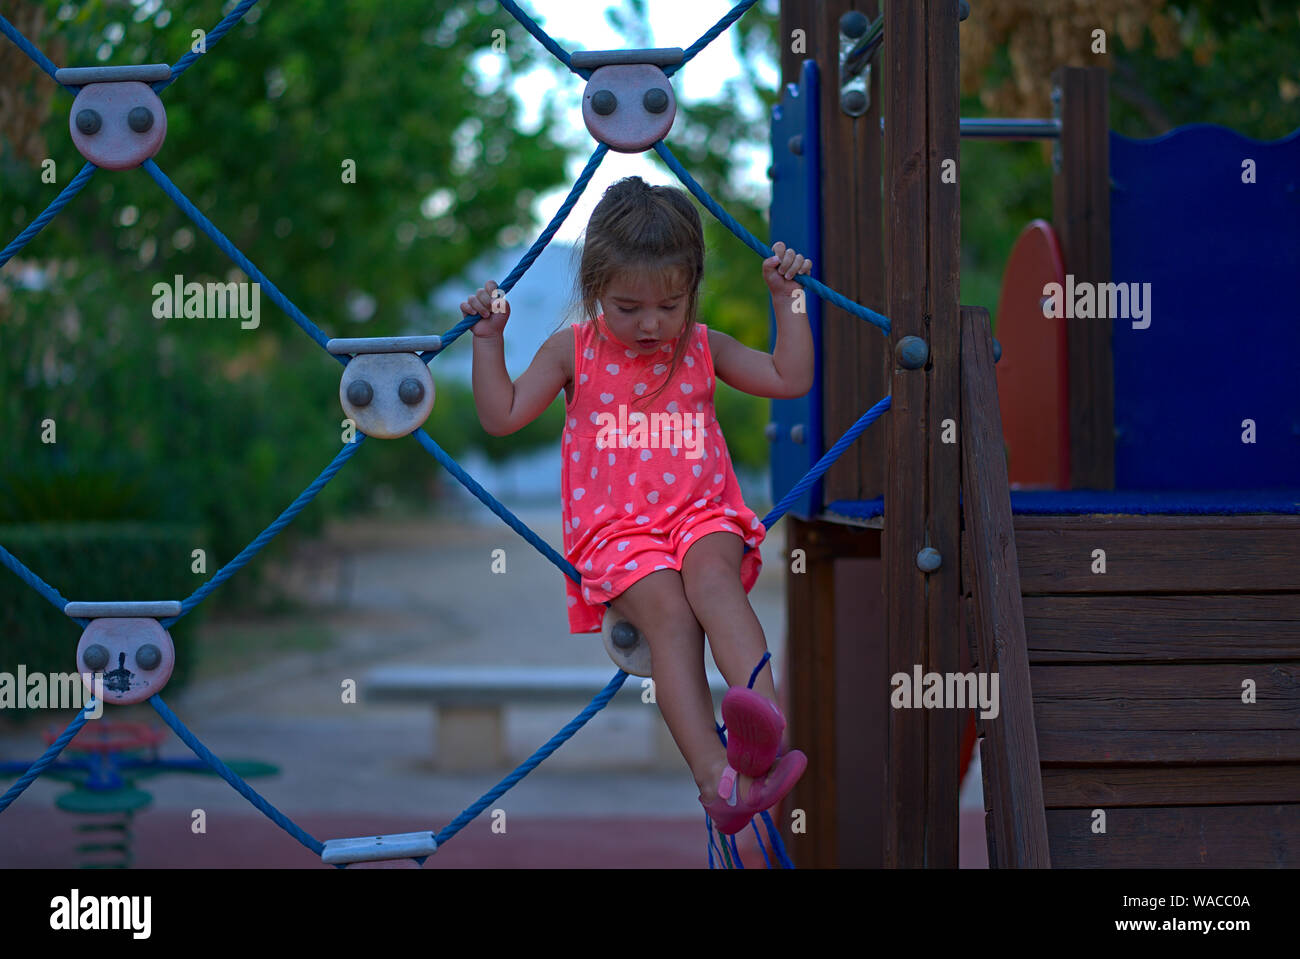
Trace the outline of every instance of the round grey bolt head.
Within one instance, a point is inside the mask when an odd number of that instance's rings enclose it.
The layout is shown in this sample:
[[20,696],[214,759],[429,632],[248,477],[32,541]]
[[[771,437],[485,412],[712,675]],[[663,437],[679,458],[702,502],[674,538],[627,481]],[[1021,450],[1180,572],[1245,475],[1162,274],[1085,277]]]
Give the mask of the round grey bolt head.
[[620,649],[627,650],[636,646],[639,640],[639,633],[632,624],[624,620],[619,622],[612,628],[611,637],[614,644]]
[[162,654],[160,649],[155,645],[151,643],[146,643],[137,649],[135,656],[136,663],[144,670],[153,670],[159,665],[162,659]]
[[1002,348],[1000,343],[995,337],[993,340],[993,355],[995,364],[999,362],[1002,356]]
[[417,405],[422,401],[425,392],[423,383],[413,377],[406,377],[399,383],[398,394],[402,402],[409,406]]
[[970,5],[968,0],[959,0],[958,7],[959,21],[965,21],[968,17],[971,11]]
[[84,661],[88,669],[96,672],[101,671],[107,666],[109,659],[109,652],[104,646],[96,643],[87,647],[84,653]]
[[797,134],[789,138],[788,147],[791,153],[795,155],[803,155],[803,138],[801,134]]
[[910,335],[900,338],[895,349],[899,365],[904,369],[913,370],[922,368],[928,360],[928,345],[922,338]]
[[859,115],[866,112],[867,106],[867,102],[865,92],[858,90],[850,90],[845,93],[842,98],[842,108],[847,112],[854,115]]
[[803,444],[805,441],[805,427],[803,423],[793,424],[790,430],[790,437],[791,441],[797,444]]
[[654,114],[658,114],[666,110],[669,102],[667,92],[660,88],[652,88],[647,90],[643,98],[643,105],[647,111]]
[[592,96],[592,108],[598,115],[605,116],[612,114],[615,110],[617,106],[617,100],[614,94],[608,90],[599,90]]
[[939,569],[942,563],[942,557],[939,551],[932,547],[925,547],[918,552],[916,559],[917,566],[923,571],[928,573]]
[[84,134],[88,135],[92,135],[98,132],[102,125],[102,120],[100,114],[96,111],[92,109],[84,109],[79,111],[76,117],[76,124],[79,131]]
[[134,132],[141,133],[147,132],[153,125],[154,119],[152,112],[146,107],[142,106],[137,106],[130,110],[128,114],[127,121],[129,126]]
[[365,407],[372,402],[374,395],[373,387],[366,381],[362,379],[356,379],[348,386],[347,395],[349,402],[358,407]]
[[764,431],[766,439],[770,441],[775,441],[778,435],[778,425],[774,422],[769,422],[765,427]]
[[862,36],[868,28],[869,22],[867,18],[862,12],[854,10],[846,13],[840,18],[840,30],[844,35],[854,39]]

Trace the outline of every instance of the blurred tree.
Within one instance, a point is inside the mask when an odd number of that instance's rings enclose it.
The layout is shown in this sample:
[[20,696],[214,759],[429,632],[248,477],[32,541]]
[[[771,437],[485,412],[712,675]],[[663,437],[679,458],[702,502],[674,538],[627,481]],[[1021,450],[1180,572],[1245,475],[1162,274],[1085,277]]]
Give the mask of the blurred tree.
[[[1079,0],[981,0],[962,27],[962,88],[978,94],[980,102],[991,115],[1050,116],[1050,75],[1057,66],[1106,66],[1111,70],[1111,127],[1131,137],[1158,136],[1175,126],[1197,122],[1222,124],[1257,139],[1275,139],[1291,133],[1300,121],[1300,73],[1294,53],[1300,46],[1300,0]],[[1106,53],[1093,53],[1094,30],[1106,31]]]
[[[155,161],[175,184],[329,336],[444,331],[460,316],[429,316],[418,306],[429,289],[496,245],[503,231],[530,228],[530,197],[565,182],[564,151],[553,142],[547,122],[522,130],[508,76],[545,53],[533,42],[494,43],[494,32],[512,23],[492,1],[302,0],[290,6],[259,4],[165,92],[168,136]],[[262,291],[260,325],[243,330],[238,319],[156,318],[154,284],[246,278],[141,171],[100,171],[62,213],[0,273],[0,409],[7,441],[0,450],[0,480],[25,490],[54,473],[86,477],[123,518],[202,519],[213,532],[215,557],[225,562],[294,499],[340,448],[339,364],[310,342]],[[22,0],[5,13],[60,65],[177,61],[190,48],[193,29],[211,30],[234,3],[95,2],[78,5]],[[84,164],[67,135],[71,99],[6,39],[0,45],[5,80],[0,125],[0,223],[7,243],[50,202]],[[411,497],[427,498],[439,468],[416,444],[370,442],[293,526],[309,530],[340,503],[367,504],[371,489],[386,484]],[[30,521],[70,508],[28,496]],[[41,443],[41,423],[49,417],[57,425],[57,444]],[[464,433],[444,438],[454,456],[470,441]],[[58,182],[41,182],[41,163],[53,159]]]

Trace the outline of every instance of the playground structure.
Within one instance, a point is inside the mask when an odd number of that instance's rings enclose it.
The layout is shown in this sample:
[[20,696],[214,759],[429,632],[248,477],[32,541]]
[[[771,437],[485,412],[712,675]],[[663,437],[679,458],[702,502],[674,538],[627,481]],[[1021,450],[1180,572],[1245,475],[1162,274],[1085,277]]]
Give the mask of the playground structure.
[[[807,54],[782,53],[786,92],[773,133],[775,196],[816,156],[825,196],[795,192],[773,210],[773,235],[787,235],[803,204],[819,210],[822,278],[859,302],[886,302],[892,350],[883,352],[830,305],[812,318],[820,346],[819,381],[806,400],[773,404],[774,487],[821,454],[821,436],[836,436],[864,396],[892,395],[889,431],[865,435],[790,517],[790,543],[808,571],[788,577],[790,727],[811,763],[791,802],[820,826],[794,847],[799,866],[955,866],[964,709],[890,709],[889,678],[899,673],[995,672],[1000,680],[1000,715],[979,721],[989,862],[993,866],[1293,866],[1300,837],[1300,468],[1293,358],[1300,353],[1292,292],[1299,269],[1300,136],[1264,145],[1223,130],[1195,127],[1141,144],[1109,133],[1105,70],[1064,67],[1051,77],[1056,117],[1037,121],[963,121],[957,116],[957,5],[884,1],[884,53],[861,101],[849,105],[843,55],[856,41],[850,2],[784,2],[781,35],[806,30]],[[998,314],[1002,359],[997,369],[985,311],[957,306],[957,189],[941,176],[962,135],[1055,139],[1053,223],[1028,229],[1013,254]],[[1073,284],[1150,281],[1156,319],[1045,318],[1044,284],[1071,275]],[[1273,171],[1267,183],[1243,185],[1244,159]],[[1245,418],[1268,430],[1268,446],[1242,443]],[[1252,328],[1224,336],[1223,326],[1250,316]],[[941,428],[951,420],[960,442],[945,444]],[[781,122],[807,123],[798,142]],[[1224,348],[1253,362],[1221,362]]]
[[[2,267],[77,195],[99,168],[128,171],[138,166],[305,332],[344,367],[338,398],[355,429],[328,467],[262,534],[184,601],[72,603],[2,546],[0,562],[84,629],[76,654],[77,670],[83,677],[115,664],[104,676],[105,701],[115,706],[147,702],[195,754],[271,820],[326,863],[341,867],[357,864],[419,865],[562,745],[616,694],[628,676],[622,668],[575,718],[515,770],[439,831],[320,841],[284,815],[203,745],[160,696],[174,664],[175,651],[166,630],[246,563],[289,523],[358,450],[367,434],[391,440],[412,434],[439,463],[565,574],[580,581],[576,569],[470,477],[422,429],[435,393],[426,364],[479,320],[468,315],[444,335],[329,339],[199,210],[153,161],[165,131],[165,107],[157,96],[225,36],[257,0],[242,0],[208,35],[206,49],[188,53],[174,66],[158,65],[60,69],[2,16],[0,30],[66,91],[76,96],[69,120],[73,140],[88,162],[47,208],[0,253]],[[574,59],[511,0],[499,3],[571,71],[589,80],[584,120],[599,144],[555,217],[499,287],[507,293],[542,251],[571,210],[610,147],[636,153],[652,146],[690,191],[751,249],[765,258],[771,251],[745,230],[699,186],[658,137],[646,135],[646,127],[671,123],[673,99],[668,79],[756,2],[743,0],[687,50],[589,51]],[[94,713],[95,702],[86,704],[44,753],[0,797],[1,813],[57,759]],[[741,866],[734,836],[714,841],[712,820],[706,818],[709,865]],[[889,320],[804,276],[801,284],[884,329]],[[762,813],[772,854],[765,848],[756,821],[751,824],[766,862],[791,866],[769,812]],[[835,457],[830,454],[763,521],[769,528]],[[888,397],[868,409],[840,442],[840,451],[890,407]],[[748,680],[751,687],[769,657],[765,655]],[[719,737],[725,745],[725,727],[717,727]]]
[[[849,194],[805,204],[801,222],[773,222],[773,233],[806,244],[827,282],[799,281],[854,319],[810,311],[822,355],[819,384],[801,406],[776,405],[772,436],[777,467],[797,467],[767,525],[797,503],[807,518],[791,517],[790,549],[803,551],[807,573],[789,576],[791,734],[812,764],[792,799],[810,823],[794,849],[801,865],[955,866],[963,711],[889,709],[888,678],[896,673],[984,671],[1001,677],[1002,710],[980,724],[991,864],[1288,864],[1296,835],[1300,746],[1294,719],[1300,612],[1294,494],[1246,504],[1261,515],[1228,521],[1160,512],[1161,502],[1085,497],[1013,519],[987,312],[958,306],[959,179],[944,179],[944,164],[959,159],[957,2],[885,0],[881,70],[848,79],[860,97],[841,110],[840,52],[863,34],[847,0],[784,0],[780,34],[803,30],[818,68],[781,121],[803,125],[779,146],[773,169],[779,191],[790,181],[789,156],[805,188],[832,183]],[[1110,272],[1104,83],[1095,70],[1059,73],[1061,120],[1000,128],[1003,134],[1060,136],[1057,213],[1064,262],[1076,278],[1104,283]],[[1065,325],[1070,475],[1076,487],[1113,487],[1119,367],[1112,404],[1110,331],[1100,323]],[[153,690],[148,702],[199,757],[315,854],[333,863],[427,857],[550,754],[608,702],[627,677],[621,669],[590,706],[517,770],[440,832],[326,844],[304,833],[203,747]],[[432,402],[432,383],[413,371],[380,373],[388,392],[345,376],[339,399],[361,421],[376,396],[387,399],[373,435],[411,435],[490,508],[572,577],[573,569],[463,472],[420,428],[415,408]],[[313,339],[351,370],[346,354],[432,358],[471,326],[469,317],[434,341],[343,343],[325,337],[147,158],[136,161]],[[111,615],[169,626],[247,561],[299,512],[361,445],[359,436],[253,544],[163,620],[125,603]],[[1175,640],[1148,642],[1133,617],[1174,611],[1203,626]],[[603,140],[556,218],[500,287],[508,291],[558,227],[607,149]],[[726,216],[657,139],[651,145],[700,202],[762,256],[766,248]],[[753,4],[748,0],[677,59],[662,51],[631,51],[669,75]],[[38,232],[96,172],[89,163],[45,213],[0,255],[0,265]],[[85,721],[84,712],[0,800],[0,812],[52,761]],[[590,75],[511,2],[504,6],[575,73]],[[0,561],[62,609],[66,600],[2,548]],[[1096,548],[1105,549],[1114,570],[1100,596],[1088,565]],[[1127,728],[1113,706],[1157,697],[1162,701]],[[1242,677],[1255,680],[1263,709],[1237,713]],[[245,0],[208,36],[210,48],[253,4]],[[893,412],[886,432],[851,445],[886,409]],[[804,68],[783,44],[783,79],[794,81]],[[1101,839],[1092,829],[1098,807],[1117,812]],[[154,87],[157,93],[198,58],[189,54]],[[863,328],[863,318],[888,332],[886,351]],[[1209,576],[1201,558],[1209,549],[1225,558]],[[645,110],[658,115],[672,104],[645,97]],[[1252,664],[1241,677],[1224,671],[1223,662]],[[1268,594],[1217,599],[1209,590]],[[889,319],[857,304],[885,302]],[[24,49],[54,76],[54,67],[27,44]],[[841,439],[824,452],[822,436]]]

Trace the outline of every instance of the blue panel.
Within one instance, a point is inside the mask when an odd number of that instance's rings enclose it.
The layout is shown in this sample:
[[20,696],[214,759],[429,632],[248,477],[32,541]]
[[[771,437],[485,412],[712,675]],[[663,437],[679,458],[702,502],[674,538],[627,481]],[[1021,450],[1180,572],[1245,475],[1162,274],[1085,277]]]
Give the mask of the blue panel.
[[[1113,320],[1117,488],[1150,490],[1275,489],[1300,487],[1300,131],[1283,140],[1262,144],[1215,125],[1183,127],[1155,140],[1136,141],[1111,133],[1112,278],[1115,282],[1151,284],[1150,328],[1136,330],[1131,319]],[[1255,421],[1256,443],[1242,443],[1243,420]],[[1242,183],[1244,160],[1254,160],[1256,183]]]
[[[818,75],[815,61],[809,60],[803,62],[800,83],[788,85],[780,103],[772,107],[772,165],[771,244],[779,239],[813,261],[813,276],[821,279],[821,232],[820,147],[818,117]],[[823,452],[821,396],[822,386],[821,331],[822,301],[810,292],[806,300],[814,345],[815,377],[811,390],[802,398],[772,401],[771,477],[773,503],[778,502],[818,460]],[[790,508],[793,513],[806,517],[821,511],[823,488],[820,480]],[[770,313],[770,342],[775,349],[775,318]],[[791,143],[796,136],[801,139],[802,153],[792,152]],[[797,442],[791,437],[801,429],[803,442]]]
[[1061,515],[1113,514],[1134,515],[1236,515],[1256,513],[1268,513],[1300,515],[1300,489],[1284,490],[1216,490],[1136,491],[1124,489],[1111,491],[1076,490],[1062,491],[1010,491],[1012,512],[1019,515]]

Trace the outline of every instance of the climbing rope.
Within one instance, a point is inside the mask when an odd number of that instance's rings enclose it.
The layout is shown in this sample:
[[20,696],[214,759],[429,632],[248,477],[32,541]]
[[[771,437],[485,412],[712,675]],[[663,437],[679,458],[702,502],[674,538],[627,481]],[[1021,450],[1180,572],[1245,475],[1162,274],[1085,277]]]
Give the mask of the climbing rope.
[[[323,350],[330,339],[194,205],[150,158],[139,165],[196,225],[278,305]],[[345,445],[310,485],[248,546],[182,602],[180,615],[158,620],[164,628],[172,626],[244,566],[302,511],[360,448],[363,434]],[[620,669],[588,706],[525,761],[435,835],[437,846],[451,839],[569,739],[614,697],[629,675]],[[203,761],[266,816],[318,856],[326,846],[277,809],[213,754],[156,694],[148,701],[166,724]],[[422,428],[413,432],[417,441],[459,482],[566,575],[580,583],[578,570],[463,470]],[[596,148],[555,216],[499,286],[507,294],[541,254],[577,203],[609,148],[603,143]],[[891,403],[887,396],[864,414],[762,520],[769,529]],[[765,259],[772,254],[701,187],[660,140],[652,147],[693,195],[739,239]],[[89,161],[39,216],[0,252],[0,268],[21,250],[84,188],[99,167]],[[55,742],[0,798],[0,813],[51,765],[84,724],[92,704],[86,704]],[[889,320],[804,274],[795,280],[824,299],[888,332]],[[498,0],[502,7],[571,71],[587,79],[592,71],[573,68],[569,54],[511,0]],[[685,51],[679,63],[663,68],[670,77],[742,16],[757,0],[742,0]],[[1,546],[0,562],[62,612],[67,602],[58,591]],[[0,14],[0,30],[56,82],[57,66]],[[243,0],[207,34],[205,53],[231,29],[258,0]],[[714,850],[726,865],[743,868],[734,837],[718,846],[709,821],[709,866],[714,867]],[[428,363],[480,319],[468,314],[442,336],[438,348],[420,355]],[[769,813],[761,813],[775,857],[786,868],[793,868]],[[190,51],[173,66],[169,77],[152,85],[160,93],[204,55]],[[768,867],[771,862],[756,823],[751,823]],[[345,367],[350,360],[339,354],[335,358]],[[91,620],[71,617],[85,628]],[[59,84],[64,91],[76,95],[77,89]],[[717,730],[725,745],[724,729]]]

